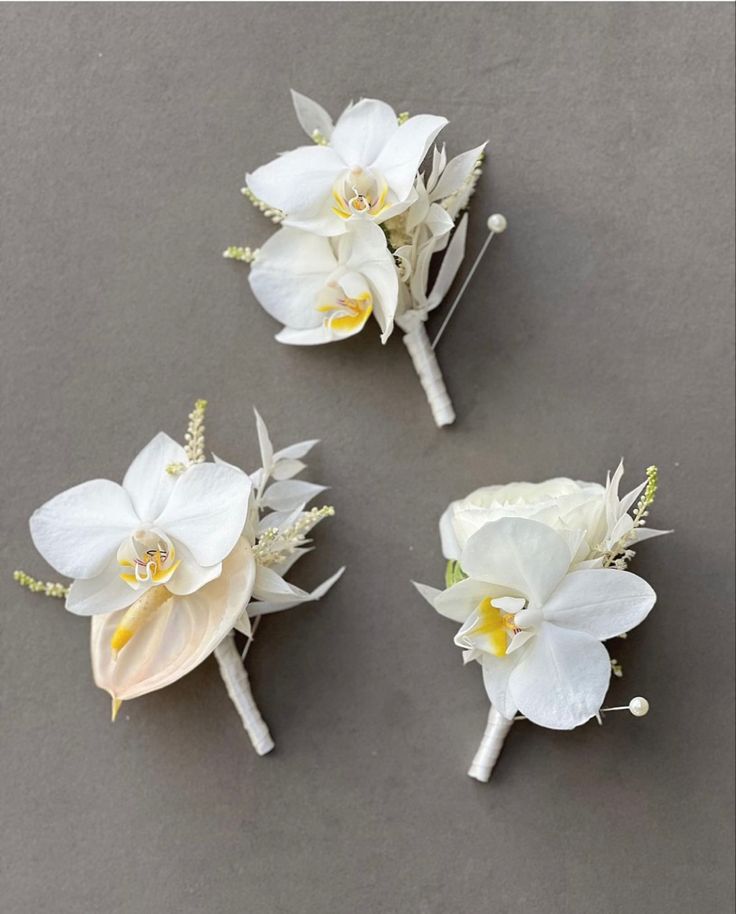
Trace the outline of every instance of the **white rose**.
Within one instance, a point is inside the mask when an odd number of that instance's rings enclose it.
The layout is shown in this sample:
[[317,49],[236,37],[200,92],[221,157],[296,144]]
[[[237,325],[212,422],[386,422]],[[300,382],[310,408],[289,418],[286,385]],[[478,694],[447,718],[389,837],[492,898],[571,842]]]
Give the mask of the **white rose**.
[[596,483],[578,481],[566,478],[555,478],[539,483],[520,482],[479,488],[463,499],[451,503],[439,520],[443,554],[447,559],[458,560],[469,537],[487,523],[507,517],[528,518],[543,523],[562,534],[568,541],[574,556],[573,563],[585,562],[605,538],[607,529],[606,514],[606,487]]

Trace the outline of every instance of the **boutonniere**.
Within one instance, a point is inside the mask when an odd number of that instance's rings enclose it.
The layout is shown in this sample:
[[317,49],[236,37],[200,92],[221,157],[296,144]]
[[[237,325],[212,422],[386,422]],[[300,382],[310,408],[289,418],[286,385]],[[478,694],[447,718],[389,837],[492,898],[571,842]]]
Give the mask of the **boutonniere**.
[[306,508],[325,487],[292,478],[306,468],[302,459],[317,441],[306,441],[275,451],[262,418],[255,413],[263,467],[250,474],[220,459],[206,460],[204,436],[205,401],[199,400],[190,416],[184,447],[161,431],[133,460],[121,483],[96,478],[55,496],[35,512],[30,519],[31,536],[38,551],[58,573],[72,579],[71,584],[39,581],[22,571],[15,571],[16,581],[32,590],[64,599],[68,612],[91,617],[91,659],[95,683],[111,695],[113,721],[123,703],[172,684],[214,653],[227,689],[259,755],[270,751],[274,744],[255,704],[241,656],[235,645],[235,631],[246,637],[246,651],[262,615],[320,598],[342,574],[342,569],[310,594],[288,582],[284,577],[309,546],[309,534],[318,522],[334,513],[332,507]]
[[507,228],[503,215],[490,216],[488,237],[432,344],[424,327],[429,313],[443,303],[465,255],[468,205],[482,171],[485,143],[449,160],[444,147],[434,147],[428,169],[421,171],[422,162],[448,120],[440,116],[398,114],[386,102],[367,98],[349,105],[334,124],[328,113],[313,100],[292,91],[297,117],[312,143],[285,153],[247,175],[244,193],[280,229],[259,248],[229,247],[223,256],[250,263],[250,287],[263,308],[284,326],[275,339],[290,345],[316,345],[348,339],[376,321],[384,344],[398,325],[439,427],[453,423],[455,416],[434,349],[492,237]]
[[[436,611],[460,625],[453,641],[462,650],[464,662],[478,662],[491,706],[484,736],[468,773],[478,780],[487,781],[513,722],[522,718],[544,727],[563,730],[572,729],[615,708],[602,708],[612,675],[621,676],[621,666],[603,643],[622,636],[644,620],[656,602],[655,592],[645,580],[627,570],[638,542],[668,532],[645,526],[657,488],[657,469],[650,466],[643,483],[623,497],[618,496],[623,463],[604,486],[559,477],[539,484],[521,483],[483,488],[450,505],[439,521],[443,552],[447,561],[445,590],[415,585]],[[635,697],[626,708],[640,718],[650,707],[643,697]]]

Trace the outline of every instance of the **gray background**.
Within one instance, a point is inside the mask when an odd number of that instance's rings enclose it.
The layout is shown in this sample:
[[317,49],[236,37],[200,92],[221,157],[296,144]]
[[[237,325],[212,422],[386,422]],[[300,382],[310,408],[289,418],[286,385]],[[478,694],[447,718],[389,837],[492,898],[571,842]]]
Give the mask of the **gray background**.
[[[732,5],[214,4],[4,5],[0,12],[2,305],[2,903],[3,914],[242,912],[250,914],[471,914],[481,912],[721,914],[731,908],[732,394],[733,9]],[[116,726],[88,668],[87,623],[13,585],[13,567],[49,574],[30,542],[25,520],[35,507],[62,489],[97,475],[120,479],[134,453],[159,429],[181,436],[193,398],[209,397],[209,443],[222,456],[254,467],[257,454],[251,407],[257,403],[279,444],[319,435],[311,478],[328,483],[339,516],[319,528],[319,547],[293,577],[307,587],[344,563],[349,572],[323,603],[267,619],[249,659],[254,689],[278,744],[271,758],[255,758],[210,660],[172,688],[130,703]],[[495,242],[439,351],[460,420],[452,430],[436,430],[398,334],[382,349],[375,327],[349,342],[317,350],[282,348],[271,339],[277,328],[248,292],[246,267],[221,260],[226,243],[262,243],[272,229],[239,195],[243,172],[304,141],[289,106],[290,85],[318,99],[336,115],[352,96],[386,97],[400,110],[448,114],[447,142],[456,153],[489,137],[491,154],[472,210],[470,250],[479,248],[489,212],[506,213],[510,230]],[[653,712],[642,722],[622,714],[565,734],[517,724],[491,784],[479,785],[464,775],[483,728],[487,703],[477,668],[463,669],[450,623],[434,614],[409,587],[409,578],[440,584],[443,568],[435,522],[447,502],[479,485],[563,474],[601,480],[624,454],[632,486],[652,461],[661,468],[661,489],[652,520],[677,534],[643,546],[634,566],[659,591],[659,608],[619,650],[626,677],[612,686],[614,703],[646,694]]]

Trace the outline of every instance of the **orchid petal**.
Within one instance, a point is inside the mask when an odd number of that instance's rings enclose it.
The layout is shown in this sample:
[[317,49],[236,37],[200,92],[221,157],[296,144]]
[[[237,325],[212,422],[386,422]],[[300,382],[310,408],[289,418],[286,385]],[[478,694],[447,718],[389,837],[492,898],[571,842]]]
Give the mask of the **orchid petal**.
[[183,596],[193,593],[211,581],[219,577],[222,572],[222,562],[207,566],[202,566],[195,561],[190,551],[180,542],[175,542],[175,549],[176,559],[180,561],[178,567],[166,585],[167,589],[173,594]]
[[582,724],[598,713],[609,685],[611,671],[609,654],[600,641],[585,632],[574,631],[544,622],[523,652],[509,679],[509,690],[520,711],[533,723],[553,729],[571,729]]
[[204,566],[214,565],[223,560],[234,547],[243,530],[247,514],[251,485],[249,477],[239,470],[221,464],[203,463],[192,466],[179,476],[165,509],[155,522],[167,535],[181,542],[191,553],[195,561]]
[[484,687],[491,703],[502,716],[510,720],[516,715],[518,709],[509,689],[510,678],[518,661],[516,657],[511,658],[507,656],[499,657],[484,652],[480,660],[482,668]]
[[[413,185],[407,196],[402,200],[396,200],[394,192],[389,192],[387,206],[378,213],[374,220],[375,223],[383,223],[391,218],[404,212],[416,202],[417,195]],[[351,223],[358,220],[352,219],[348,221]]]
[[160,432],[140,451],[127,470],[123,482],[123,487],[128,493],[136,513],[142,522],[150,523],[161,513],[176,483],[176,476],[166,473],[166,467],[171,464],[188,464],[188,458],[184,448],[164,432]]
[[630,572],[606,568],[574,571],[567,575],[545,605],[543,610],[545,619],[559,626],[584,632],[600,640],[606,640],[628,631],[644,620],[656,602],[656,594],[649,584],[642,578]]
[[374,170],[382,175],[399,200],[405,199],[411,190],[419,167],[429,148],[442,128],[448,123],[446,118],[429,115],[419,115],[410,118],[395,131],[384,146],[373,165]]
[[563,538],[548,526],[526,518],[504,518],[486,524],[468,539],[461,558],[461,567],[471,577],[505,587],[525,596],[538,605],[542,605],[567,572],[571,561],[570,552]]
[[278,342],[289,345],[302,346],[319,345],[344,340],[362,331],[362,326],[357,327],[351,331],[345,332],[339,335],[324,324],[310,329],[299,330],[288,327],[284,327],[275,337]]
[[506,650],[507,655],[514,653],[535,636],[536,632],[529,630],[523,630],[517,632],[512,638]]
[[86,616],[111,613],[125,608],[131,605],[141,596],[141,591],[134,591],[120,576],[120,566],[115,556],[101,573],[92,578],[73,580],[66,599],[65,606],[68,611],[77,615]]
[[270,206],[278,208],[288,215],[309,212],[320,205],[330,194],[333,185],[346,166],[332,148],[325,146],[315,145],[299,147],[280,156],[246,176],[246,184],[255,196]]
[[[393,328],[393,321],[398,303],[398,276],[393,258],[388,249],[383,231],[374,223],[361,221],[344,238],[341,249],[346,251],[345,267],[360,274],[370,283],[374,302],[374,313],[382,331],[382,341],[386,342]],[[343,276],[339,281],[348,292],[345,283],[347,277]],[[347,293],[356,298],[351,291]]]
[[38,551],[57,572],[68,577],[86,579],[95,577],[103,570],[124,539],[141,524],[128,494],[118,483],[97,478],[60,493],[34,512],[30,520],[31,537]]
[[392,136],[399,130],[396,114],[391,106],[380,100],[365,98],[347,110],[339,117],[331,136],[331,146],[347,167],[369,167],[377,158]]
[[114,658],[110,645],[112,636],[122,618],[124,611],[92,617],[91,650],[93,671],[96,684],[116,699],[128,700],[162,688],[181,678],[204,660],[231,630],[250,598],[255,577],[255,561],[248,545],[242,539],[224,561],[222,575],[190,596],[174,596],[161,606],[147,623]]
[[283,227],[265,242],[252,266],[249,276],[249,282],[254,295],[265,310],[286,326],[301,329],[316,327],[322,323],[322,316],[317,310],[317,296],[338,264],[328,239],[289,227]]
[[468,578],[460,581],[438,595],[433,607],[442,615],[457,622],[464,623],[470,615],[486,597],[494,598],[502,596],[507,592],[485,581]]
[[291,214],[285,217],[282,222],[282,226],[304,231],[318,236],[329,237],[340,236],[346,232],[350,221],[338,216],[334,211],[334,199],[330,188],[329,194],[320,203],[310,210]]

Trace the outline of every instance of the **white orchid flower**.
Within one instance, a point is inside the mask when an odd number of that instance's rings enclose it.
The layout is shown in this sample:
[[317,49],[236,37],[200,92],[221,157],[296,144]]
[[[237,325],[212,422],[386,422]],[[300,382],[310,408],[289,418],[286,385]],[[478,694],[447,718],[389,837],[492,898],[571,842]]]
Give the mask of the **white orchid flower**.
[[509,721],[519,712],[536,724],[555,729],[572,729],[598,714],[609,685],[611,670],[610,659],[602,641],[629,631],[647,616],[657,597],[645,580],[629,572],[611,569],[569,570],[572,557],[569,542],[553,529],[536,521],[523,518],[507,518],[487,524],[471,536],[462,552],[461,567],[468,577],[431,599],[437,612],[463,624],[454,641],[466,651],[465,658],[481,662],[485,687],[494,708]]
[[372,313],[380,325],[382,342],[386,341],[391,333],[398,300],[398,277],[393,257],[387,247],[384,233],[377,225],[365,220],[356,223],[349,232],[334,240],[289,227],[278,230],[262,247],[251,269],[249,280],[254,294],[265,310],[283,324],[284,328],[276,337],[280,342],[299,345],[313,345],[344,339],[361,332]]
[[366,216],[380,223],[411,204],[414,183],[419,166],[436,136],[447,123],[446,118],[429,115],[413,116],[399,126],[396,111],[385,102],[367,98],[347,107],[333,128],[324,109],[302,96],[294,94],[298,117],[313,139],[318,138],[320,144],[300,147],[284,154],[245,177],[247,186],[256,197],[285,214],[284,224],[322,235],[338,235],[345,231],[348,223],[356,216]]
[[[94,679],[113,699],[113,719],[122,702],[164,687],[182,677],[213,652],[239,619],[250,598],[255,580],[255,561],[249,544],[241,539],[252,486],[247,476],[232,467],[189,461],[190,454],[167,435],[161,432],[136,456],[121,484],[98,478],[57,495],[34,513],[29,524],[36,548],[58,572],[74,579],[66,597],[66,608],[77,615],[92,615],[91,648]],[[167,472],[174,465],[182,469],[176,473]]]
[[182,596],[173,594],[162,586],[148,596],[160,595],[161,602],[154,601],[153,612],[138,620],[144,625],[121,650],[112,649],[128,633],[126,615],[131,610],[120,610],[109,614],[93,616],[91,630],[91,656],[95,683],[111,695],[115,715],[120,703],[165,687],[183,677],[219,648],[222,642],[236,625],[248,635],[242,624],[243,611],[251,597],[256,575],[256,564],[249,544],[241,538],[222,563],[222,573],[194,593]]
[[[428,177],[418,169],[447,119],[437,116],[400,114],[383,101],[369,98],[348,106],[335,125],[327,111],[312,99],[291,91],[298,120],[314,145],[299,147],[246,175],[245,195],[271,222],[284,228],[261,248],[230,244],[222,256],[252,265],[251,288],[262,306],[285,326],[275,339],[288,344],[313,345],[342,339],[360,332],[373,312],[381,328],[381,341],[386,342],[395,322],[404,333],[402,337],[439,428],[453,423],[456,415],[434,350],[493,235],[504,231],[507,224],[503,215],[492,215],[487,222],[490,233],[432,344],[424,326],[430,311],[442,303],[455,279],[464,257],[468,220],[465,211],[481,174],[485,143],[448,160],[445,150],[434,147]],[[327,244],[323,239],[355,234],[349,241]],[[433,255],[444,253],[435,273],[432,269]],[[368,232],[379,222],[386,236]]]
[[30,521],[31,536],[40,554],[61,574],[74,579],[66,600],[66,609],[78,615],[93,615],[114,612],[131,606],[149,590],[163,585],[169,593],[180,596],[190,595],[221,574],[223,561],[237,544],[245,522],[251,485],[248,477],[230,467],[198,462],[179,475],[167,473],[167,465],[187,463],[186,451],[162,431],[136,457],[126,473],[122,485],[102,478],[78,485],[53,498],[34,513]]
[[95,480],[62,493],[34,513],[30,523],[33,540],[42,555],[61,573],[74,579],[70,588],[61,583],[42,583],[19,569],[14,577],[23,586],[51,597],[65,597],[69,611],[91,617],[91,654],[95,683],[111,695],[113,721],[122,703],[174,683],[213,653],[228,693],[258,754],[267,754],[275,745],[256,705],[234,635],[237,630],[248,637],[243,657],[251,643],[260,616],[322,597],[342,575],[343,568],[310,593],[287,582],[283,576],[310,547],[309,532],[324,518],[335,514],[332,507],[306,509],[307,503],[326,488],[293,478],[306,467],[302,459],[317,442],[309,439],[275,451],[261,416],[255,413],[263,467],[251,474],[215,457],[213,463],[205,463],[204,424],[206,401],[198,399],[190,416],[183,448],[162,432],[133,461],[121,486],[108,480]]

